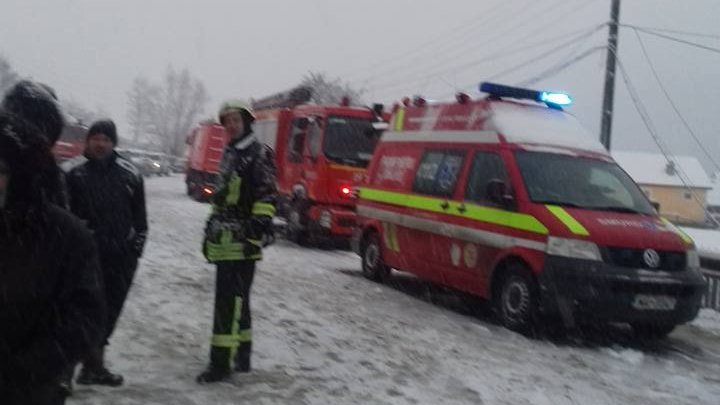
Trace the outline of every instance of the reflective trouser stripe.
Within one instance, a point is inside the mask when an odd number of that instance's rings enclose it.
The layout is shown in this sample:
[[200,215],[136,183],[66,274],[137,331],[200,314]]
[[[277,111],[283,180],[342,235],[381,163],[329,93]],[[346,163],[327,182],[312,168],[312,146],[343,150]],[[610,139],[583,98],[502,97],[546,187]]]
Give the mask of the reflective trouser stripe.
[[585,236],[589,236],[589,233],[585,227],[569,214],[566,210],[561,207],[553,205],[546,205],[546,208],[559,220],[573,233],[577,235]]
[[258,203],[253,204],[252,211],[252,215],[257,216],[267,216],[272,217],[275,215],[276,209],[272,204],[268,203],[256,202]]
[[[242,311],[243,301],[242,297],[235,297],[234,310],[232,319],[231,334],[233,336],[237,339],[239,346],[239,322],[242,315]],[[232,369],[234,366],[234,361],[237,351],[237,345],[230,349],[229,367]]]

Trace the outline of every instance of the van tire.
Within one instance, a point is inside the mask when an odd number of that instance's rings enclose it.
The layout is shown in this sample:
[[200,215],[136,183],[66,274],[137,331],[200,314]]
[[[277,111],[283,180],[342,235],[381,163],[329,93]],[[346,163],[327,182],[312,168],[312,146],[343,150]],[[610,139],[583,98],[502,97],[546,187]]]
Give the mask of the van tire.
[[361,248],[362,266],[362,275],[373,281],[381,282],[387,279],[390,273],[390,268],[386,266],[382,258],[382,250],[379,237],[376,232],[371,232],[364,237]]
[[527,335],[533,334],[537,325],[538,307],[538,286],[529,269],[521,263],[509,263],[501,276],[494,295],[496,313],[502,325],[511,330]]
[[676,325],[670,324],[632,324],[633,335],[634,334],[636,338],[643,340],[660,340],[666,337],[675,329]]

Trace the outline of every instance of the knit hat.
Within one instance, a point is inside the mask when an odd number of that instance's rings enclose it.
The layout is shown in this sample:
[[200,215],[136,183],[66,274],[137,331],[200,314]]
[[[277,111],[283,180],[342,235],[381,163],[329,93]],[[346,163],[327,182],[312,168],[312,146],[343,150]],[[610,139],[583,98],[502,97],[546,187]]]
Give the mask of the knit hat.
[[62,132],[64,125],[63,115],[57,101],[57,98],[53,89],[47,85],[27,80],[22,80],[10,88],[6,93],[2,101],[2,108],[8,112],[26,121],[31,124],[39,130],[41,135],[45,137],[51,147],[58,140]]
[[87,133],[87,138],[97,134],[103,134],[110,138],[113,144],[117,146],[118,142],[117,132],[115,124],[112,120],[108,119],[104,119],[95,122],[91,125]]

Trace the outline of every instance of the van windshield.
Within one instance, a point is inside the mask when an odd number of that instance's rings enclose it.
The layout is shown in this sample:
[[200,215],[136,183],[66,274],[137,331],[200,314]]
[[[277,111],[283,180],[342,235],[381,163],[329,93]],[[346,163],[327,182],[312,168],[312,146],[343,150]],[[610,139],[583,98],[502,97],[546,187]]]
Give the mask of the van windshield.
[[378,140],[378,136],[372,135],[372,121],[369,119],[332,116],[328,118],[323,145],[323,151],[326,157],[331,160],[340,163],[367,168]]
[[594,159],[550,153],[518,151],[515,156],[530,198],[532,202],[582,208],[587,209],[646,214],[654,214],[654,209],[642,191],[633,181],[617,164]]

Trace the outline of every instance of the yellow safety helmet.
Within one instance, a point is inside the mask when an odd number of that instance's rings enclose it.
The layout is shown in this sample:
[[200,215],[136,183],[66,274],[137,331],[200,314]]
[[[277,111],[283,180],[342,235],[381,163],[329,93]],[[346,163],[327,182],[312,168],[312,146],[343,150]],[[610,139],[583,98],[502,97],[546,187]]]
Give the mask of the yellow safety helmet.
[[241,113],[246,123],[250,123],[254,122],[256,118],[251,109],[248,103],[242,100],[233,99],[223,102],[219,110],[218,117],[221,124],[223,121],[223,117],[229,113],[235,111],[237,111]]

